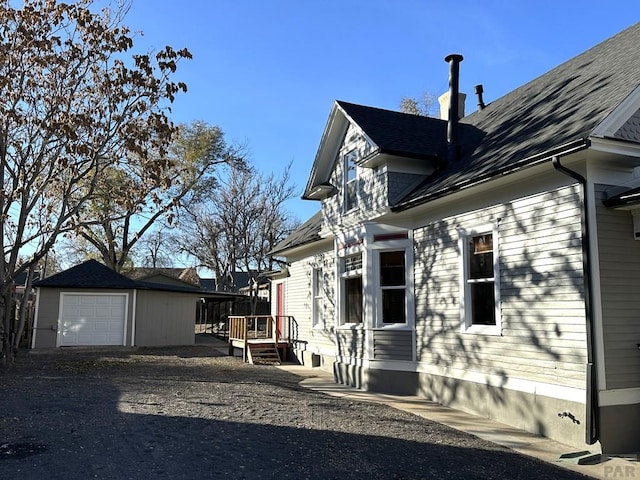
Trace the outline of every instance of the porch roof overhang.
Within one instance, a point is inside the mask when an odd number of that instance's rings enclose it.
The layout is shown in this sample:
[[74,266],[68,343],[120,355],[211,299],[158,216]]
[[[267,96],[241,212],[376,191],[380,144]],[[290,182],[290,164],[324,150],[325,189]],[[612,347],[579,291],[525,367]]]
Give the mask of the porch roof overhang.
[[617,210],[634,210],[640,208],[640,184],[638,186],[627,188],[620,192],[614,193],[618,188],[605,192],[607,198],[603,202],[605,207]]

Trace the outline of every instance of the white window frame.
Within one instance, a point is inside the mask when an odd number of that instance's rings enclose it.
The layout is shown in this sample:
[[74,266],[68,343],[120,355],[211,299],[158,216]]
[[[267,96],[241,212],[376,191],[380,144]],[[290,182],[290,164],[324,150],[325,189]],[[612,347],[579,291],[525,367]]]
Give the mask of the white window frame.
[[[372,238],[370,253],[372,258],[371,279],[374,290],[380,300],[375,302],[373,315],[375,320],[374,323],[374,328],[392,329],[413,329],[415,322],[414,284],[413,269],[414,256],[413,247],[413,239],[410,231],[404,232],[390,232],[382,230],[370,233]],[[381,277],[380,252],[390,252],[393,251],[400,251],[404,252],[405,270],[405,282],[404,286],[405,294],[405,323],[383,323],[382,298],[382,290],[386,288],[381,285]],[[382,236],[389,234],[393,235],[396,234],[406,234],[406,238],[387,240],[374,240],[379,233]],[[399,288],[396,286],[387,288]]]
[[[347,213],[357,209],[359,206],[359,175],[357,163],[358,154],[357,153],[357,149],[353,149],[346,153],[343,157],[343,213]],[[354,190],[354,195],[353,204],[350,204],[349,199],[349,187],[353,184]],[[354,178],[349,181],[349,167],[350,163],[353,163],[354,171]]]
[[[348,328],[364,328],[366,320],[365,301],[365,282],[363,265],[365,261],[365,253],[362,249],[358,249],[358,251],[346,253],[338,258],[339,272],[339,290],[340,294],[339,315],[339,327]],[[346,280],[358,277],[361,279],[362,287],[362,298],[361,313],[362,317],[361,322],[346,322],[347,312],[347,295]],[[347,272],[346,267],[347,259],[360,256],[361,260],[361,267]]]
[[[461,333],[474,334],[493,335],[498,336],[502,335],[500,300],[500,291],[499,250],[499,241],[497,224],[487,224],[468,229],[458,229],[458,246],[460,254],[460,299]],[[466,244],[466,240],[470,237],[479,236],[477,235],[491,234],[493,246],[493,272],[495,320],[495,325],[489,325],[473,324],[472,317],[472,305],[470,299],[471,294],[470,289],[471,282],[469,282],[469,254]]]
[[[406,249],[402,248],[382,249],[376,251],[376,255],[378,264],[376,283],[379,294],[379,300],[377,303],[377,318],[380,320],[376,323],[381,327],[396,326],[406,326],[409,318],[408,306],[409,292],[408,288],[407,267],[407,260]],[[404,259],[404,285],[383,286],[381,277],[382,275],[382,268],[380,260],[381,254],[388,252],[402,252]],[[385,323],[383,316],[383,295],[385,290],[404,290],[404,312],[405,322],[393,322]]]
[[324,277],[324,271],[323,267],[313,267],[311,272],[312,278],[312,326],[313,329],[325,329],[325,324],[324,302],[325,298]]

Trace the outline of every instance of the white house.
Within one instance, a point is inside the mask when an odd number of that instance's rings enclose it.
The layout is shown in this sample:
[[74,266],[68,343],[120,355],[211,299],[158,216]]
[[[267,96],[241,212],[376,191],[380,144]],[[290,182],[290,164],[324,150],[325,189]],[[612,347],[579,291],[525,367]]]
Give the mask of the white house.
[[273,314],[293,315],[299,328],[294,351],[301,361],[333,370],[336,381],[371,390],[411,394],[491,418],[580,447],[598,442],[604,453],[640,452],[640,169],[640,23],[496,100],[464,117],[464,100],[458,89],[458,70],[464,70],[461,55],[448,56],[450,83],[444,118],[427,118],[338,101],[332,106],[303,197],[319,202],[320,211],[271,252],[286,259],[289,267],[274,279]]

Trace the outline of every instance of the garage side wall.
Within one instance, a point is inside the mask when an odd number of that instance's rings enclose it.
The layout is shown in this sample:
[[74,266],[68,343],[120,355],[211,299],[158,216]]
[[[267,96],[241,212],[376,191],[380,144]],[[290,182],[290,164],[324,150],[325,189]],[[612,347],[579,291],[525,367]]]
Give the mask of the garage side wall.
[[199,298],[193,295],[160,291],[153,291],[139,290],[136,297],[135,346],[166,346],[193,345],[195,341],[195,330],[196,308]]
[[33,348],[51,348],[56,347],[56,343],[59,311],[60,289],[40,288],[37,293],[38,303],[38,308],[36,322],[34,326],[34,339]]

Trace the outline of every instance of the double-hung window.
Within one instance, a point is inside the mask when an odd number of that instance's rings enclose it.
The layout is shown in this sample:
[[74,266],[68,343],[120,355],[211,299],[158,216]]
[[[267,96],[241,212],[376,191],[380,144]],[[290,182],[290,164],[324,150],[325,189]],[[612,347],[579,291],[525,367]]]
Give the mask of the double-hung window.
[[363,293],[362,270],[362,253],[355,254],[342,258],[342,271],[341,276],[343,299],[342,312],[343,310],[342,321],[343,324],[361,324],[363,321]]
[[313,268],[312,273],[312,293],[313,299],[312,316],[313,328],[324,328],[324,287],[323,268]]
[[497,239],[493,228],[487,228],[460,232],[460,249],[462,253],[462,266],[461,270],[462,282],[461,288],[462,292],[461,304],[462,324],[462,331],[472,333],[483,333],[497,335],[501,333],[499,306],[499,280],[497,249]]
[[405,253],[404,249],[395,251],[379,251],[379,270],[380,276],[379,283],[381,303],[381,318],[383,324],[403,324],[407,322],[406,309],[406,276]]
[[345,213],[357,207],[358,205],[358,180],[356,160],[357,160],[357,150],[352,150],[344,156],[344,163],[343,167],[344,171],[344,179],[343,183],[344,193],[344,211]]

